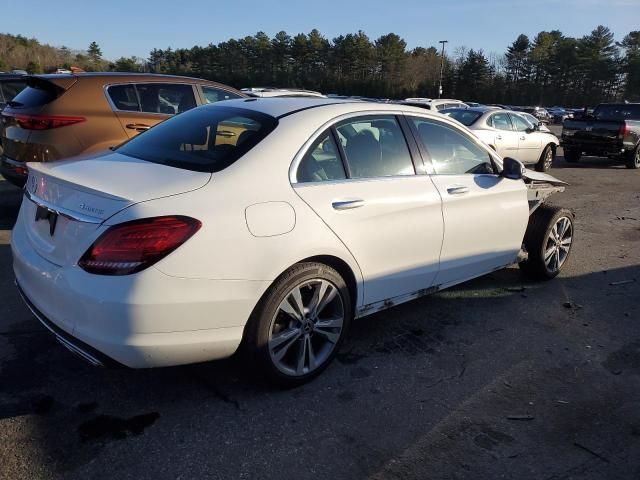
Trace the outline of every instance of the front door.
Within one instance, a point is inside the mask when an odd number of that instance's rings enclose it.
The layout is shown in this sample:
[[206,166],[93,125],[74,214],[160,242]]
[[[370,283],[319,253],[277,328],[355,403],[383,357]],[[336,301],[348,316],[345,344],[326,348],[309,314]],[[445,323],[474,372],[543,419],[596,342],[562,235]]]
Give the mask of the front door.
[[391,114],[356,118],[343,122],[321,134],[300,162],[294,187],[299,196],[315,211],[340,239],[358,262],[364,278],[364,303],[368,304],[410,293],[430,287],[436,277],[443,235],[443,225],[440,195],[428,175],[416,175],[413,162],[402,130],[396,117]]
[[473,138],[452,125],[428,118],[411,117],[410,121],[415,128],[414,132],[420,142],[426,160],[430,161],[433,171],[431,177],[442,197],[445,231],[438,275],[435,281],[437,285],[446,286],[478,276],[514,262],[521,247],[528,220],[527,190],[523,181],[506,179],[498,175],[489,152]]
[[541,139],[541,135],[538,131],[533,129],[533,125],[530,125],[524,118],[514,114],[510,114],[514,127],[518,134],[519,144],[519,154],[521,158],[515,157],[524,163],[528,164],[537,163],[540,158],[542,150]]

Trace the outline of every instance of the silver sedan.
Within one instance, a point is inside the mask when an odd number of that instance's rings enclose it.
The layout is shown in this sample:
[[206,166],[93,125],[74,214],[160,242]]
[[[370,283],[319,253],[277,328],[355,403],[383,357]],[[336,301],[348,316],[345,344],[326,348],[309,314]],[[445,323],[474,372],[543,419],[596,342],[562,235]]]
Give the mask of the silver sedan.
[[519,113],[514,111],[490,108],[469,108],[465,109],[453,108],[440,111],[440,112],[453,118],[469,128],[474,134],[497,152],[502,157],[512,157],[527,165],[535,165],[536,171],[546,171],[552,166],[559,143],[558,138],[550,132],[541,130],[538,124],[533,124]]

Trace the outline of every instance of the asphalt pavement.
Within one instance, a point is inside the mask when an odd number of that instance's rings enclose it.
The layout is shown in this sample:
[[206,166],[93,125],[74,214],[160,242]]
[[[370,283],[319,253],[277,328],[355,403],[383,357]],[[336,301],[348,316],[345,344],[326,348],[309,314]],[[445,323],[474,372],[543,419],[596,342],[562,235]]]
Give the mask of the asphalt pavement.
[[550,201],[576,211],[576,241],[570,262],[558,279],[540,283],[525,281],[516,266],[355,322],[350,340],[331,367],[314,382],[293,390],[280,391],[247,374],[234,360],[155,370],[109,370],[90,367],[59,345],[31,315],[14,290],[9,235],[19,207],[21,192],[0,179],[0,479],[53,478],[77,479],[128,478],[394,479],[639,479],[640,473],[640,174],[606,159],[587,158],[576,164],[567,164],[560,154],[551,173],[572,185]]

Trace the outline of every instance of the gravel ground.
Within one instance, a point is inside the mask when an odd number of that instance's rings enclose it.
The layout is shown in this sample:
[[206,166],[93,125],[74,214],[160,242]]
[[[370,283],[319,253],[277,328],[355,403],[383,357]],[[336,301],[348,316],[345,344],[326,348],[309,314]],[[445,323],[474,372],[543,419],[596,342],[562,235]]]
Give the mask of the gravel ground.
[[247,376],[234,361],[143,371],[94,369],[70,354],[43,329],[22,304],[13,285],[9,239],[21,196],[19,191],[0,179],[0,478],[296,478],[457,479],[470,478],[557,479],[640,479],[640,188],[640,174],[603,159],[588,158],[577,164],[567,164],[560,154],[551,173],[571,184],[565,193],[552,197],[553,203],[573,208],[577,215],[577,239],[570,263],[560,277],[547,283],[529,283],[521,277],[517,268],[511,268],[355,322],[350,341],[333,365],[315,382],[294,390],[280,391]]

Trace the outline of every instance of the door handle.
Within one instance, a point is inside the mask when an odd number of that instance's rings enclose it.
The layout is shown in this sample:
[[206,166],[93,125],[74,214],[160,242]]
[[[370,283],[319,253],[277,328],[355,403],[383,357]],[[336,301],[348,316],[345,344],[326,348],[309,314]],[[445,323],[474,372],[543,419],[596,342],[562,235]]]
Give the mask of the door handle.
[[338,210],[345,210],[357,208],[364,206],[364,200],[360,199],[351,199],[347,200],[337,200],[332,202],[333,209]]
[[497,135],[496,138],[496,140],[502,140],[502,136],[501,135]]
[[216,132],[216,135],[229,138],[232,137],[236,136],[236,133],[228,130],[220,130]]
[[126,125],[126,128],[135,130],[141,132],[149,129],[150,127],[151,126],[144,124],[132,123]]
[[521,136],[520,139],[520,140],[524,140],[527,138],[525,136]]
[[465,186],[451,186],[446,188],[449,195],[458,195],[465,194],[469,192],[469,188]]

